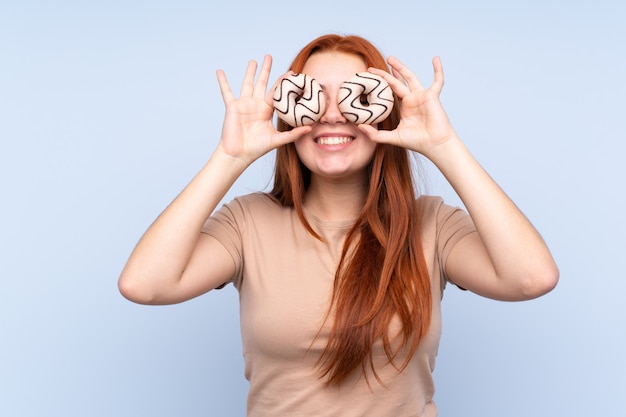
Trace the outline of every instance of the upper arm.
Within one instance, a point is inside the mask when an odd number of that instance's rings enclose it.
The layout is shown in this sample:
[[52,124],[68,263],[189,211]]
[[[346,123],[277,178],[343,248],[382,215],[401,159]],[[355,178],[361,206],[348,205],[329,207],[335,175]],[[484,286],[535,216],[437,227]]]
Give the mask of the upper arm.
[[232,256],[221,242],[212,236],[201,232],[194,250],[186,267],[181,276],[179,284],[179,288],[176,295],[182,301],[193,298],[225,284],[233,278],[236,272],[237,268]]
[[436,213],[436,244],[442,272],[448,281],[462,288],[488,298],[505,301],[519,301],[535,298],[551,290],[555,284],[555,277],[558,273],[550,256],[540,249],[532,251],[536,241],[506,235],[509,231],[498,231],[497,236],[491,236],[489,250],[471,217],[463,210],[443,204],[441,199],[424,200],[432,205],[426,207],[426,212]]
[[493,264],[482,240],[477,232],[473,232],[460,239],[451,250],[445,262],[445,270],[449,281],[462,288],[482,296],[497,300],[508,301],[522,300],[526,298],[520,290],[498,277]]
[[191,299],[218,287],[231,279],[236,274],[236,265],[226,248],[215,238],[201,232],[185,268],[178,275],[178,279],[158,281],[155,276],[143,276],[150,273],[142,272],[142,279],[124,279],[125,272],[123,272],[118,284],[123,295],[130,300],[141,304],[156,305],[175,304]]

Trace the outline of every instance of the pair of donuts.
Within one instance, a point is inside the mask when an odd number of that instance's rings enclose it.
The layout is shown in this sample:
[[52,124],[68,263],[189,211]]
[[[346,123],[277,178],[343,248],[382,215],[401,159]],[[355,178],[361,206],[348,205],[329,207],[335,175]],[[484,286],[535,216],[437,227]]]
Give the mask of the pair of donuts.
[[[393,93],[387,82],[380,76],[367,72],[359,72],[352,78],[344,82],[340,87],[338,101],[338,107],[346,119],[355,124],[374,124],[382,121],[388,117],[394,105]],[[321,86],[315,79],[305,74],[292,74],[282,79],[274,92],[273,103],[278,117],[292,127],[302,126],[314,123],[319,120],[325,111],[326,105],[325,96]]]

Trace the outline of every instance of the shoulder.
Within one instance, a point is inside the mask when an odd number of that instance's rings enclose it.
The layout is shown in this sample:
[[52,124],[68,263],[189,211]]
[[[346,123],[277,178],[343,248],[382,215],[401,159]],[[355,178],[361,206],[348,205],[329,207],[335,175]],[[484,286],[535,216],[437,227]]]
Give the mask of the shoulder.
[[273,214],[289,209],[279,204],[273,197],[266,193],[260,192],[256,192],[236,197],[231,201],[225,204],[220,209],[225,208],[242,212],[243,213],[252,213],[256,215],[259,215],[264,213]]
[[439,250],[449,249],[460,240],[464,236],[475,231],[475,227],[471,218],[463,208],[446,204],[441,196],[420,196],[416,201],[416,207],[420,220],[420,226],[424,237],[428,239],[434,239]]
[[420,216],[422,227],[434,226],[435,227],[445,221],[445,219],[457,211],[461,210],[460,208],[449,205],[445,203],[442,197],[439,196],[423,195],[416,199],[416,209],[419,216]]
[[424,216],[436,214],[439,209],[443,204],[443,198],[438,196],[424,195],[420,195],[416,200],[416,207],[420,213]]
[[283,207],[267,194],[259,192],[237,197],[219,207],[206,221],[202,229],[202,233],[212,236],[223,244],[235,259],[240,259],[242,255],[242,249],[246,240],[254,236],[265,235],[270,231],[280,230],[281,223],[286,216],[288,208]]
[[287,215],[291,209],[290,207],[285,207],[268,194],[261,192],[255,192],[250,194],[239,196],[221,206],[212,214],[211,219],[223,222],[225,221],[237,224],[241,226],[245,224],[274,222],[279,221]]
[[452,219],[470,221],[469,216],[463,208],[445,203],[442,197],[438,196],[423,195],[416,199],[416,209],[421,217],[423,225],[432,224],[438,228],[440,227]]

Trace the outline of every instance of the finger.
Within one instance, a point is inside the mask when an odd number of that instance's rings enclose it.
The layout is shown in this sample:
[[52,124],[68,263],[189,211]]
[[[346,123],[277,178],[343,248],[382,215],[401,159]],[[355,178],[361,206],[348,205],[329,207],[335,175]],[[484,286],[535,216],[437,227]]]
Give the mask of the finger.
[[220,90],[221,92],[224,103],[227,103],[235,99],[234,95],[227,80],[227,78],[223,70],[219,69],[216,73]]
[[398,74],[402,79],[406,81],[408,85],[410,90],[424,91],[424,89],[418,77],[407,67],[398,59],[392,56],[388,57],[388,62],[391,67],[394,74]]
[[248,64],[242,85],[241,91],[240,93],[240,97],[247,97],[251,96],[253,91],[254,85],[254,79],[256,74],[257,66],[257,62],[254,60],[249,60]]
[[393,136],[393,131],[380,130],[371,125],[367,124],[357,124],[358,129],[362,131],[368,138],[374,142],[379,143],[390,143]]
[[287,131],[279,132],[276,137],[276,146],[281,146],[289,143],[294,142],[304,135],[310,133],[313,126],[307,125],[305,126],[299,126]]
[[367,70],[372,73],[380,76],[384,78],[388,83],[398,98],[403,99],[410,91],[405,80],[399,74],[392,72],[390,75],[388,72],[372,67]]
[[391,72],[393,75],[395,77],[400,80],[406,85],[408,84],[406,79],[394,68],[391,68]]
[[280,76],[269,90],[265,98],[266,103],[271,106],[273,106],[274,105],[273,100],[275,90],[284,78],[289,76],[293,74],[293,71],[288,71],[288,72]]
[[434,77],[433,82],[431,88],[438,93],[440,93],[443,87],[444,83],[444,75],[443,68],[440,57],[437,56],[433,58]]
[[267,86],[271,70],[272,62],[272,57],[269,55],[265,55],[261,67],[257,81],[254,85],[253,96],[260,98],[265,98]]

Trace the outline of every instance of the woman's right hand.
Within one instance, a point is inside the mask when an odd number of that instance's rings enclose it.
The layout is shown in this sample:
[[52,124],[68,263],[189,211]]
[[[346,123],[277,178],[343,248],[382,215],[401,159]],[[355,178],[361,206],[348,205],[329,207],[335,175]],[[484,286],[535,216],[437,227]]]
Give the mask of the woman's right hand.
[[278,132],[273,124],[272,118],[273,112],[273,92],[279,80],[267,94],[267,86],[272,64],[271,56],[265,55],[258,78],[255,83],[255,77],[257,70],[257,61],[251,60],[248,64],[239,98],[234,95],[227,80],[225,73],[221,70],[216,71],[221,92],[226,108],[224,123],[218,150],[233,158],[237,159],[247,166],[266,153],[277,147],[294,141],[311,130],[311,126],[301,126],[285,132]]

